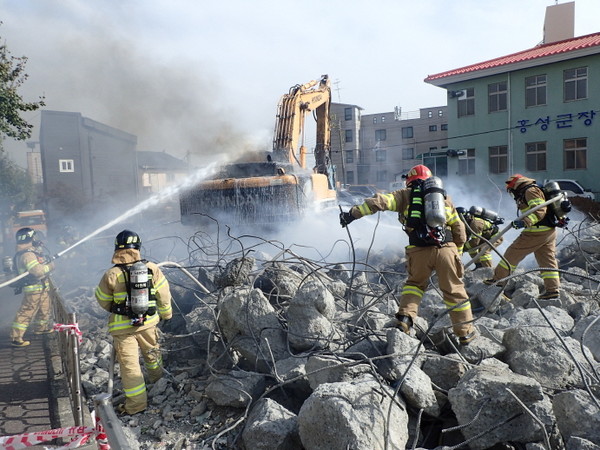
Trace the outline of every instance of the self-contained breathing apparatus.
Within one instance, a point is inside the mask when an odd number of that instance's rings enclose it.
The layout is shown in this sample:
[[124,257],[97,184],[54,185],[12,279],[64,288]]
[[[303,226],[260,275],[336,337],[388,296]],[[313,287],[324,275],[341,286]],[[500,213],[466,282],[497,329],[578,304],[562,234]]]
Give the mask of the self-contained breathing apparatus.
[[499,231],[498,226],[504,223],[504,218],[500,217],[499,218],[499,214],[492,210],[487,209],[482,207],[473,205],[469,210],[469,214],[473,217],[481,219],[486,221],[492,225],[492,228],[489,235],[493,236]]
[[547,200],[557,197],[557,200],[553,202],[548,206],[552,214],[548,214],[546,215],[553,224],[552,226],[563,228],[566,228],[570,219],[567,215],[571,210],[572,206],[565,192],[561,191],[559,184],[553,180],[543,185],[542,190]]
[[448,241],[446,230],[446,217],[445,204],[446,194],[441,179],[435,176],[432,176],[422,181],[417,179],[417,185],[412,189],[408,217],[406,221],[406,231],[408,232],[411,245],[423,246],[436,245],[441,246],[443,243]]
[[551,181],[542,186],[535,183],[530,184],[521,189],[517,198],[521,198],[524,203],[525,194],[527,190],[533,187],[537,187],[543,192],[545,201],[556,198],[555,202],[550,203],[544,218],[537,223],[537,225],[544,225],[552,227],[566,228],[570,219],[567,215],[572,209],[571,203],[568,199],[567,194],[561,190],[557,182]]
[[[15,295],[18,295],[22,293],[24,287],[29,285],[36,284],[42,282],[37,278],[31,274],[27,274],[26,276],[17,280],[10,284],[13,289]],[[13,257],[11,265],[10,264],[10,271],[11,275],[16,277],[20,275],[18,269],[18,261],[21,255],[27,252],[33,252],[38,259],[43,256],[36,252],[32,249],[19,250]],[[5,267],[8,269],[9,267]]]
[[121,303],[112,303],[111,312],[117,314],[130,317],[132,326],[140,326],[144,324],[146,317],[156,314],[156,306],[150,306],[150,301],[153,300],[152,270],[145,264],[146,260],[140,260],[131,265],[115,265],[123,271],[127,292],[125,302]]

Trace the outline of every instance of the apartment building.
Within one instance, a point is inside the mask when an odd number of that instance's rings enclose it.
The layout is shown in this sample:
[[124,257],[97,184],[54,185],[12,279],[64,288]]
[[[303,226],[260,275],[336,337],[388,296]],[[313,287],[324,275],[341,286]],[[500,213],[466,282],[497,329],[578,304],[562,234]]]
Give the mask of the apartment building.
[[337,178],[343,185],[373,185],[379,189],[388,190],[393,182],[401,180],[401,175],[406,173],[415,164],[426,163],[437,176],[444,177],[448,176],[448,158],[450,153],[447,148],[448,119],[446,106],[422,108],[417,112],[402,113],[399,108],[392,112],[369,114],[362,114],[363,108],[352,104],[332,103],[331,110],[332,118],[332,133],[331,142],[332,160],[337,168]]

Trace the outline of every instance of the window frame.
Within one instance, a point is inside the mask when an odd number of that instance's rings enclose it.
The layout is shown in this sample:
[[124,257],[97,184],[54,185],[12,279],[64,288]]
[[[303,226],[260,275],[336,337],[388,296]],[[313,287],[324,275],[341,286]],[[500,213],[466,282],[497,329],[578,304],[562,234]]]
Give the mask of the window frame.
[[[547,74],[538,74],[540,75],[535,75],[525,78],[525,106],[526,108],[539,106],[543,106],[547,104]],[[530,104],[530,95],[532,97],[532,101]],[[539,99],[543,96],[543,100]],[[543,82],[541,79],[543,76]],[[528,81],[530,83],[528,86]]]
[[[565,69],[563,72],[563,101],[568,102],[582,100],[588,98],[588,68],[586,66],[572,69]],[[573,98],[568,98],[568,91],[571,86],[573,86]],[[574,72],[573,76],[569,78],[566,77],[569,72]],[[585,71],[585,75],[580,76],[579,71]],[[582,93],[579,91],[585,91]]]
[[506,145],[488,146],[488,172],[495,174],[508,173],[508,146]]
[[[564,170],[578,170],[587,169],[587,152],[588,148],[587,143],[587,138],[573,138],[569,139],[563,139],[563,164]],[[567,143],[573,142],[575,146],[567,150]],[[569,166],[569,157],[571,153],[573,154],[572,161],[572,167]],[[581,160],[579,159],[583,159],[583,163],[581,166],[576,163]],[[579,146],[582,142],[586,145],[583,146]],[[582,153],[583,157],[580,156]]]
[[476,161],[475,148],[469,148],[471,149],[466,149],[466,153],[464,157],[459,157],[458,171],[458,175],[474,175],[476,172]]
[[74,160],[72,159],[60,159],[58,160],[59,164],[59,172],[62,173],[74,173]]
[[467,93],[464,98],[459,97],[457,101],[457,116],[458,118],[471,116],[475,115],[475,101],[474,88],[468,88],[463,90]]
[[538,141],[532,142],[525,143],[525,166],[527,170],[532,172],[547,171],[547,158],[548,154],[547,143],[546,141]]

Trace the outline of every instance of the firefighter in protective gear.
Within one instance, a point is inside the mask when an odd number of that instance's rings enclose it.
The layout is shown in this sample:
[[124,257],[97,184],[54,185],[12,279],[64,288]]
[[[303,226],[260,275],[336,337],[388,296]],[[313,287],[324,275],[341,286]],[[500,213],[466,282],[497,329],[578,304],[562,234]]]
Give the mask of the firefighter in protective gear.
[[431,240],[426,231],[424,204],[422,188],[425,180],[432,178],[431,171],[423,164],[414,167],[407,173],[406,188],[383,194],[377,194],[360,205],[353,206],[348,213],[340,213],[340,223],[344,227],[353,220],[382,211],[394,211],[398,213],[398,218],[409,237],[409,244],[406,248],[407,267],[408,277],[402,291],[399,308],[396,314],[398,325],[404,332],[408,333],[418,312],[419,307],[433,270],[437,272],[439,283],[445,305],[448,309],[454,332],[459,338],[460,344],[468,344],[476,335],[471,308],[462,278],[465,271],[460,258],[466,238],[465,226],[459,218],[449,196],[442,199],[442,213],[445,218],[442,241]]
[[[492,251],[490,247],[486,242],[491,240],[499,233],[498,224],[503,223],[502,218],[495,221],[491,221],[481,217],[478,217],[476,213],[480,208],[473,206],[467,211],[461,207],[456,208],[460,218],[466,223],[467,241],[463,247],[473,259],[477,254],[481,254],[475,264],[475,269],[483,267],[492,267]],[[498,247],[503,241],[502,236],[493,243],[494,248]]]
[[[495,269],[493,279],[485,280],[485,284],[493,284],[509,275],[526,256],[533,253],[539,267],[548,269],[540,273],[546,290],[538,297],[542,299],[551,299],[559,297],[560,283],[559,272],[552,269],[558,269],[558,264],[556,258],[556,238],[557,232],[548,207],[543,207],[521,219],[512,222],[513,228],[524,229],[517,239],[509,246],[504,254],[504,259],[499,262]],[[532,208],[545,202],[545,196],[543,192],[537,185],[535,180],[519,174],[514,174],[505,182],[507,191],[512,195],[521,214]]]
[[[125,403],[118,406],[118,412],[131,415],[145,410],[147,406],[147,394],[145,380],[140,366],[139,353],[141,351],[148,377],[151,384],[157,381],[163,376],[162,359],[159,346],[157,325],[160,319],[168,320],[172,317],[171,296],[168,282],[161,270],[156,264],[142,259],[140,254],[141,242],[140,238],[136,233],[129,230],[124,230],[116,236],[114,253],[112,259],[114,266],[105,273],[95,291],[96,300],[101,307],[111,313],[108,322],[108,329],[113,338],[113,343],[120,368],[123,387],[125,395]],[[141,260],[148,268],[148,279],[149,299],[147,312],[143,321],[136,320],[130,315],[127,307],[131,291],[128,268]]]
[[26,227],[18,230],[16,234],[16,253],[14,259],[15,268],[19,274],[30,272],[23,280],[22,286],[23,300],[12,324],[11,333],[12,345],[16,347],[30,346],[30,342],[23,339],[25,332],[33,321],[34,334],[47,334],[53,331],[52,325],[50,321],[51,311],[51,305],[49,291],[49,274],[54,268],[54,263],[47,261],[45,255],[38,250],[42,244],[37,238],[35,230]]

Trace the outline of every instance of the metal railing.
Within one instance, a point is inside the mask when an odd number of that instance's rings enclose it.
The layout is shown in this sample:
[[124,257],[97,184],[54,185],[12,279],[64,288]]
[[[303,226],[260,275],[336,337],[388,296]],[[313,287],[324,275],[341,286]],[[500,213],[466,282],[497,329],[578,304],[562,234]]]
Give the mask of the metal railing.
[[[81,426],[84,424],[83,403],[83,398],[81,384],[81,375],[79,359],[79,337],[74,333],[65,333],[59,332],[57,337],[58,345],[62,363],[69,389],[69,393],[73,415],[74,422],[76,426]],[[50,297],[56,323],[68,325],[77,325],[76,314],[69,310],[54,284],[50,280]]]

